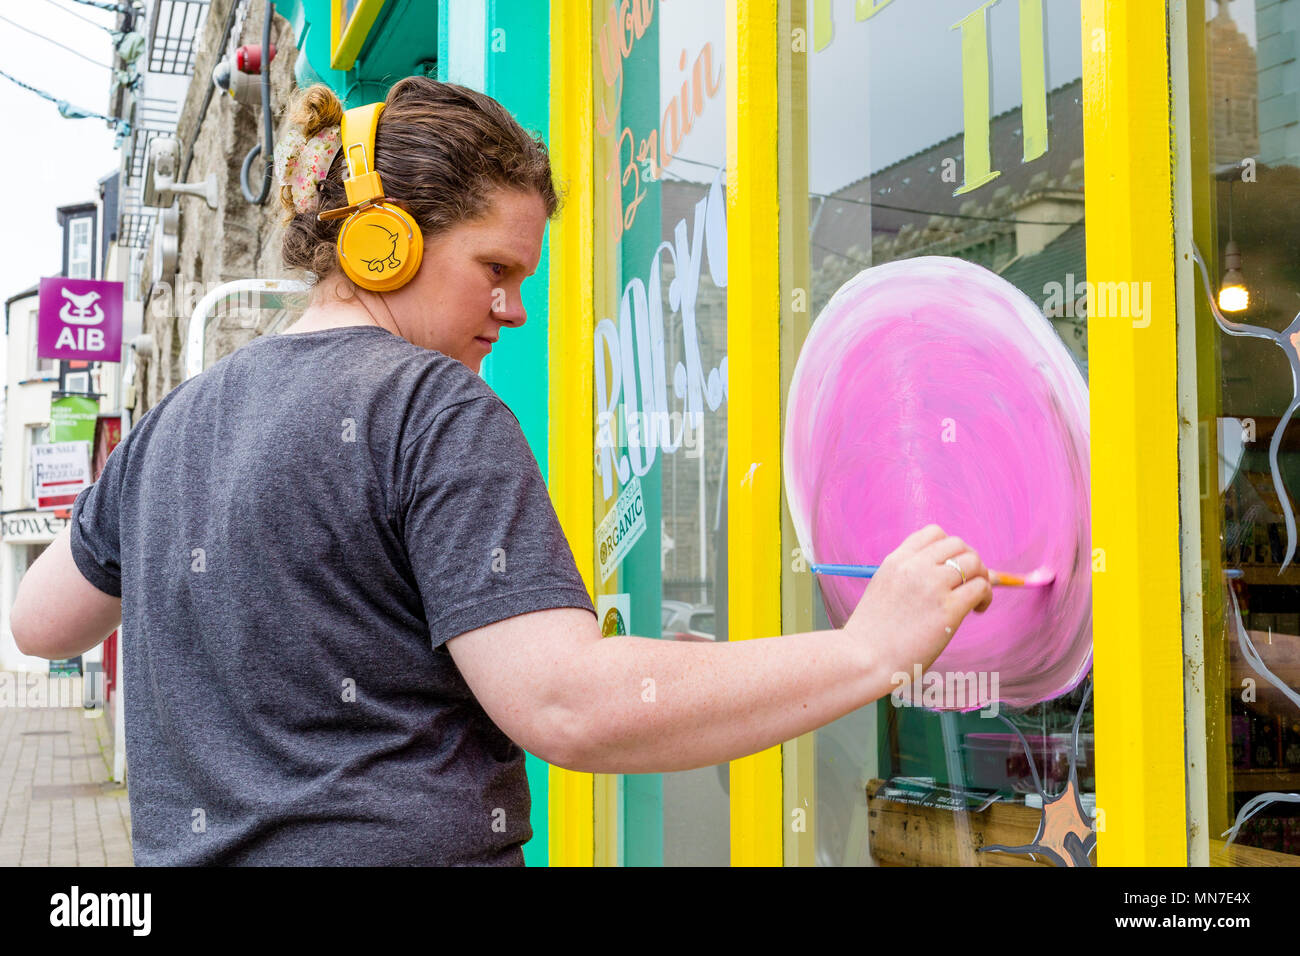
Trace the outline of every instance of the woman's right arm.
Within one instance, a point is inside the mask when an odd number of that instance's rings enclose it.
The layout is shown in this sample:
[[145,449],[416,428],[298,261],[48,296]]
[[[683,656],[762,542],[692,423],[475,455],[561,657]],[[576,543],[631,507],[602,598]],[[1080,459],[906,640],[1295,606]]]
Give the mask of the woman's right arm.
[[[667,641],[637,637],[601,637],[595,618],[583,609],[555,609],[516,616],[451,639],[447,648],[484,709],[505,733],[531,753],[558,766],[586,772],[641,773],[692,769],[743,757],[807,733],[888,694],[896,686],[895,673],[910,674],[915,663],[928,668],[969,611],[987,609],[992,594],[985,568],[975,552],[933,525],[915,533],[887,557],[843,629],[717,643]],[[951,556],[962,565],[968,582],[960,585],[944,561]]]

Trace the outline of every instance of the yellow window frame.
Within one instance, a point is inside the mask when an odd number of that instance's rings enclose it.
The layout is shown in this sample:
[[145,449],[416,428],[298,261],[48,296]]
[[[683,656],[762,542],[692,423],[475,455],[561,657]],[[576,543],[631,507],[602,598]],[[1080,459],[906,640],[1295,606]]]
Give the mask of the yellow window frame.
[[383,5],[386,0],[358,0],[350,18],[344,24],[345,0],[332,0],[330,9],[331,37],[330,47],[331,53],[330,67],[335,70],[346,71],[352,69],[358,56]]
[[[592,159],[594,146],[592,76],[592,12],[589,0],[553,0],[551,11],[550,153],[554,177],[566,191],[565,210],[551,226],[548,306],[549,426],[548,486],[560,521],[589,594],[594,594],[594,485],[591,472],[594,453],[594,203]],[[595,775],[550,767],[549,858],[551,866],[589,866],[595,863]]]
[[1099,866],[1187,865],[1187,813],[1179,528],[1177,364],[1169,33],[1166,5],[1108,0],[1082,0],[1084,166],[1088,280],[1151,282],[1150,324],[1138,326],[1128,319],[1091,319],[1088,324],[1091,422],[1095,738]]

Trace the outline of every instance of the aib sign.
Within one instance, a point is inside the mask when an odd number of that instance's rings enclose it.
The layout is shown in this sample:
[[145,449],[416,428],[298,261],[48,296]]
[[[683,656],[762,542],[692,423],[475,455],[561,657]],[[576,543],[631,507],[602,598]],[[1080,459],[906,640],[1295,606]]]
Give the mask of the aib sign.
[[38,356],[44,358],[121,362],[123,284],[119,282],[55,277],[40,279]]

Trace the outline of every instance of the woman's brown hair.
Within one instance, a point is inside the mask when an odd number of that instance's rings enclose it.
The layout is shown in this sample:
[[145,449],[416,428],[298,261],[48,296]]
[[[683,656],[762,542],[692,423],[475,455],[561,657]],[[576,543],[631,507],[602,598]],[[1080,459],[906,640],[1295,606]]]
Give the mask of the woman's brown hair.
[[[397,200],[413,215],[427,240],[460,223],[476,220],[487,213],[493,193],[499,188],[535,193],[542,199],[548,219],[555,215],[560,201],[552,177],[548,153],[543,142],[523,129],[508,111],[492,98],[462,86],[439,82],[424,76],[408,76],[390,87],[377,127],[374,162],[387,195]],[[280,199],[286,211],[282,256],[285,267],[306,269],[320,279],[337,270],[336,241],[342,219],[318,221],[317,212],[347,206],[344,181],[347,166],[341,149],[318,187],[319,207],[307,213],[298,213],[283,186]],[[307,137],[343,119],[343,105],[330,87],[319,84],[300,90],[292,101],[290,119]]]

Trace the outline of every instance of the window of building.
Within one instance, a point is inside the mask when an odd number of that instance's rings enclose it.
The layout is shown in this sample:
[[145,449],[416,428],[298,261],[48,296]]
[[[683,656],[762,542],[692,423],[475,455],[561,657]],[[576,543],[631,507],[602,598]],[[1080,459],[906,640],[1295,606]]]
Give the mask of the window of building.
[[25,456],[26,474],[25,491],[26,495],[25,506],[34,508],[37,502],[35,490],[35,472],[32,466],[33,457],[31,451],[33,446],[49,443],[49,423],[38,424],[26,426],[26,441]]
[[69,254],[68,277],[73,278],[92,278],[92,237],[91,233],[93,221],[91,217],[80,217],[71,220],[69,224]]
[[87,393],[91,391],[91,371],[78,371],[76,372],[68,372],[65,377],[64,384],[64,390],[68,392]]
[[51,378],[57,375],[57,359],[37,356],[38,347],[39,317],[37,309],[33,309],[30,313],[29,320],[29,348],[28,377],[35,379]]

